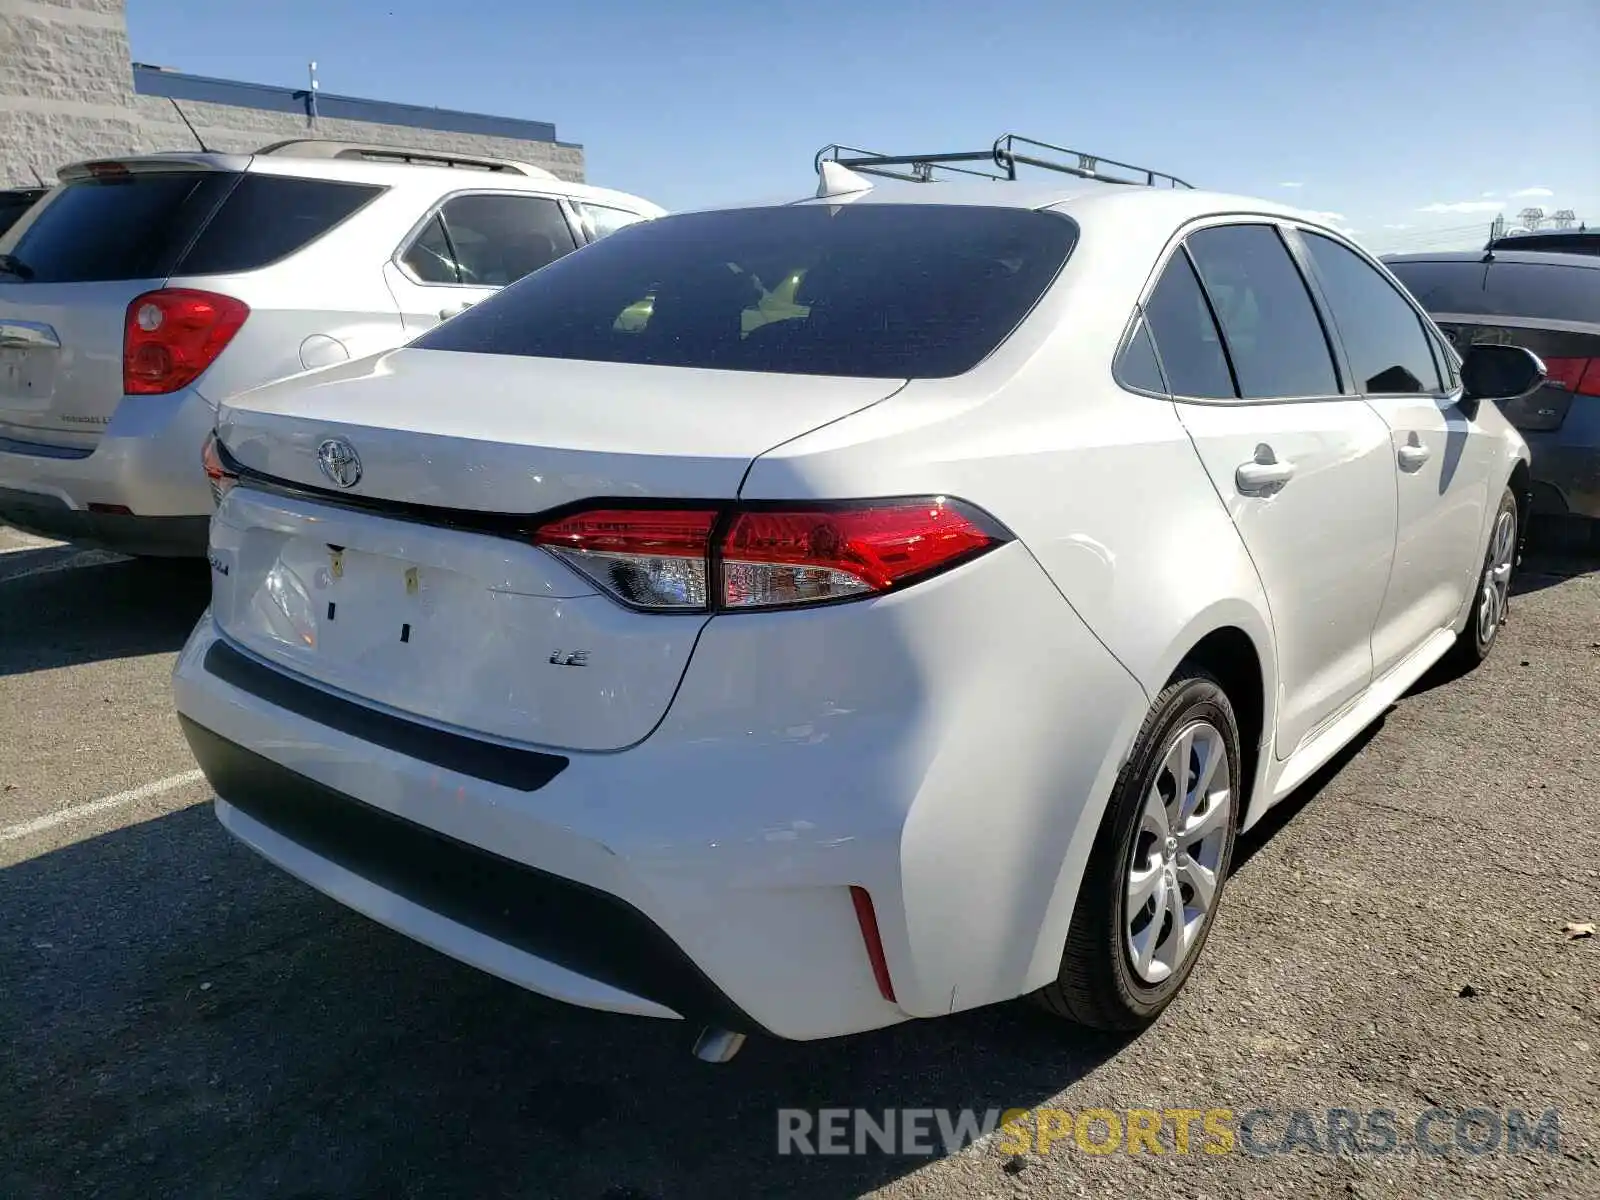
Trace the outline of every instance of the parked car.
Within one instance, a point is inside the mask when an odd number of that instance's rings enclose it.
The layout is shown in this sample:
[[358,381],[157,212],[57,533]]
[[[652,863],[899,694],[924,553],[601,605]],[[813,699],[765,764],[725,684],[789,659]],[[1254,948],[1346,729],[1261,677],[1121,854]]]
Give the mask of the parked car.
[[[1522,345],[1542,357],[1550,378],[1537,392],[1504,405],[1504,413],[1526,440],[1532,453],[1533,512],[1600,519],[1600,258],[1572,254],[1496,251],[1489,257],[1480,252],[1414,254],[1385,258],[1388,267],[1426,308],[1460,354],[1477,344]],[[1600,546],[1600,524],[1590,524],[1588,534]]]
[[561,180],[538,168],[514,163],[320,141],[278,143],[253,155],[163,154],[83,163],[63,169],[60,183],[0,244],[0,520],[33,532],[140,555],[203,556],[212,500],[195,455],[221,398],[234,391],[401,344],[513,280],[621,226],[663,211],[638,197]]
[[887,187],[829,160],[816,199],[675,215],[637,225],[528,277],[400,349],[231,397],[205,454],[220,501],[212,529],[213,600],[175,665],[175,704],[224,826],[247,846],[336,899],[437,949],[537,992],[589,1007],[706,1023],[699,1055],[725,1060],[748,1031],[811,1040],[1033,995],[1050,1010],[1092,1027],[1138,1028],[1157,1016],[1191,972],[1223,896],[1236,835],[1295,789],[1442,657],[1468,667],[1492,651],[1508,607],[1527,448],[1489,399],[1537,387],[1539,362],[1515,347],[1474,347],[1463,364],[1389,272],[1319,218],[1261,200],[1099,181]]
[[32,206],[35,202],[47,193],[48,188],[30,188],[0,189],[0,236],[15,224]]

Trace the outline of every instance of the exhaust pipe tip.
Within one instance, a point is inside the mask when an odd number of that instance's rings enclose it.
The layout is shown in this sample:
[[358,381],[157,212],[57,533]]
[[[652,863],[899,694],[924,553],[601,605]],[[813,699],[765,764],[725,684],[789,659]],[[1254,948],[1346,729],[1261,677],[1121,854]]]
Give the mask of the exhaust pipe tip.
[[736,1056],[746,1041],[746,1034],[707,1026],[699,1034],[693,1048],[693,1055],[701,1061],[711,1063],[727,1063]]

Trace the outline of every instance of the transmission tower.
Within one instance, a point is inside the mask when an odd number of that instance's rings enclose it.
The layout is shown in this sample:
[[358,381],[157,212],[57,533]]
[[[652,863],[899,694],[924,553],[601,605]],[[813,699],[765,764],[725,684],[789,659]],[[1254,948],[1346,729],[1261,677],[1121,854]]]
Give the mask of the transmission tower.
[[1573,209],[1562,209],[1555,212],[1551,218],[1552,224],[1559,229],[1569,229],[1576,221],[1576,216]]
[[1521,211],[1518,215],[1524,226],[1531,231],[1539,228],[1545,220],[1545,214],[1543,209],[1539,207],[1528,207]]

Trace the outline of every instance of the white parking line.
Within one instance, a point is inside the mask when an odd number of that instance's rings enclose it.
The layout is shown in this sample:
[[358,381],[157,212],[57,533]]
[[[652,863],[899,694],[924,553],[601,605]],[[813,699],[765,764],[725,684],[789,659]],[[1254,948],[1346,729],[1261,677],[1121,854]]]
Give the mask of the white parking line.
[[0,531],[9,540],[17,544],[0,546],[0,555],[64,546],[66,543],[29,534],[0,525]]
[[200,781],[204,773],[195,769],[74,807],[45,815],[28,822],[0,828],[0,843],[21,839],[50,829],[62,824],[83,819],[117,807],[133,803]]
[[96,549],[80,551],[67,558],[7,574],[0,573],[0,582],[10,582],[51,573],[121,561],[123,557],[113,552]]

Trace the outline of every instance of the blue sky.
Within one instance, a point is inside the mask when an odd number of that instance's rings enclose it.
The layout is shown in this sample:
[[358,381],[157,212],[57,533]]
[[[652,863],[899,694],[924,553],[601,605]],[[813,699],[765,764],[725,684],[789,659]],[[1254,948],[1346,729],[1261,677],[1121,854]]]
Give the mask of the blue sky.
[[307,60],[317,59],[323,91],[553,121],[561,139],[585,144],[590,181],[637,192],[674,209],[812,189],[811,155],[828,141],[909,152],[982,147],[1007,130],[1166,170],[1206,187],[1273,197],[1331,214],[1377,251],[1479,245],[1495,212],[1567,208],[1600,224],[1600,7],[1595,0],[1525,0],[1524,4],[1358,0],[1315,6],[1284,0],[1068,4],[1031,0],[809,0],[804,4],[687,0],[538,0],[278,0],[257,6],[202,0],[128,0],[133,58],[199,74],[304,87]]

